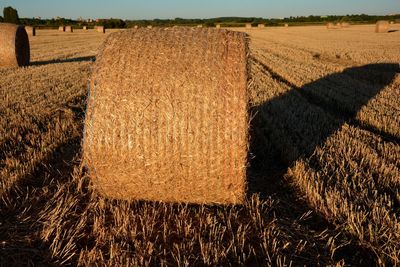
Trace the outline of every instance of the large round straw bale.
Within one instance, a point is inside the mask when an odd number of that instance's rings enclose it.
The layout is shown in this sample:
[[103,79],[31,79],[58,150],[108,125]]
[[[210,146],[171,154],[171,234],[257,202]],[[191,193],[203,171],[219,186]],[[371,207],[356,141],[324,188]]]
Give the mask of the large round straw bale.
[[36,36],[36,28],[32,26],[25,26],[25,29],[29,37],[30,36]]
[[389,32],[389,28],[390,26],[389,21],[385,21],[381,20],[383,21],[379,21],[376,23],[376,27],[375,32],[378,33],[387,33]]
[[65,29],[66,32],[71,32],[72,34],[73,30],[72,26],[66,26]]
[[65,32],[65,26],[59,26],[59,31],[64,32]]
[[248,137],[247,64],[248,47],[246,34],[212,28],[179,27],[166,29],[161,28],[129,30],[112,34],[108,37],[100,50],[93,70],[85,124],[85,135],[83,145],[83,157],[96,188],[106,197],[129,200],[136,199],[175,202],[204,203],[242,203],[245,196]]
[[246,23],[245,26],[245,28],[250,29],[252,28],[252,24],[250,23]]
[[105,33],[105,27],[103,26],[97,26],[96,31],[97,29],[97,32],[101,33]]
[[13,24],[5,23],[0,23],[0,67],[4,67],[9,68],[14,67],[25,66],[29,65],[30,57],[30,50],[29,39],[26,31],[24,27]]

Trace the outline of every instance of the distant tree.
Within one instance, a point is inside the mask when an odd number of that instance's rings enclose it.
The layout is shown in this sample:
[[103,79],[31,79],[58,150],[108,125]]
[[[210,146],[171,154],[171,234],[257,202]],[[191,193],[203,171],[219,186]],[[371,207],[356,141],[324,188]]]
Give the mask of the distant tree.
[[12,23],[17,24],[19,24],[20,23],[18,14],[17,10],[9,6],[10,7],[6,7],[3,9],[3,13],[4,19],[3,17],[4,22]]

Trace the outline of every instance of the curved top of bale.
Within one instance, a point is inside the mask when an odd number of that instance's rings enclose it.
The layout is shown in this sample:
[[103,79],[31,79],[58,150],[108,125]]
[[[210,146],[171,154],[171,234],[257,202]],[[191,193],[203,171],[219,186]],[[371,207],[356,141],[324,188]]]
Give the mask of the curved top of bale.
[[139,199],[174,202],[207,203],[241,203],[245,198],[248,133],[247,98],[247,34],[212,28],[199,28],[179,27],[166,29],[162,28],[129,30],[111,34],[101,47],[93,70],[90,93],[86,117],[83,155],[97,189],[108,197],[122,199]]
[[18,25],[6,23],[0,23],[0,67],[14,67],[25,66],[29,65],[30,57],[30,52],[29,39],[26,31],[24,27]]

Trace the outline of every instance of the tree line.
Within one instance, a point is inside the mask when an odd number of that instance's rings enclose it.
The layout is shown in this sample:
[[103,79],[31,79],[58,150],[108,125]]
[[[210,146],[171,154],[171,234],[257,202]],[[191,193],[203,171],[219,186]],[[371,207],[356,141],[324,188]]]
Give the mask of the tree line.
[[181,26],[192,26],[201,24],[207,27],[213,27],[218,24],[224,27],[238,27],[243,26],[247,23],[251,23],[254,27],[259,24],[264,24],[268,26],[279,26],[288,23],[292,25],[322,24],[329,22],[369,23],[374,23],[379,20],[390,20],[400,22],[400,14],[388,16],[377,16],[364,14],[360,14],[340,16],[336,15],[324,16],[317,16],[313,15],[307,16],[301,16],[282,18],[270,19],[259,17],[225,17],[205,19],[186,19],[182,18],[168,19],[138,20],[106,19],[102,19],[91,22],[79,21],[65,18],[49,19],[25,18],[19,18],[17,10],[11,7],[5,7],[3,11],[3,17],[0,16],[0,22],[6,22],[18,24],[46,27],[57,27],[63,25],[70,25],[78,27],[83,26],[104,26],[107,28],[128,28],[136,26],[153,26],[168,27],[176,25]]

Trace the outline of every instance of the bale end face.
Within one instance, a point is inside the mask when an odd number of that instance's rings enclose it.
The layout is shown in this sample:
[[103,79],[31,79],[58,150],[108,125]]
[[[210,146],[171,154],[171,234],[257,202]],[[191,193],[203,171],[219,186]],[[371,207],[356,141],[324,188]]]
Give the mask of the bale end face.
[[72,33],[73,31],[73,30],[72,26],[66,26],[65,29],[66,32],[68,32]]
[[96,31],[97,29],[97,32],[101,33],[105,33],[105,27],[103,26],[97,26]]
[[8,68],[25,66],[29,65],[30,57],[30,50],[29,39],[26,31],[24,27],[13,24],[4,23],[0,23],[0,68]]
[[247,34],[209,28],[178,27],[166,29],[159,28],[130,30],[111,34],[104,43],[97,58],[91,80],[91,85],[85,124],[85,135],[83,148],[84,160],[87,165],[95,186],[104,195],[111,198],[134,200],[135,199],[174,202],[240,204],[245,199],[248,136],[247,81]]
[[65,32],[65,26],[60,26],[59,29],[59,31],[64,32]]
[[389,31],[390,26],[389,21],[379,21],[376,23],[375,32],[378,33],[388,33]]

